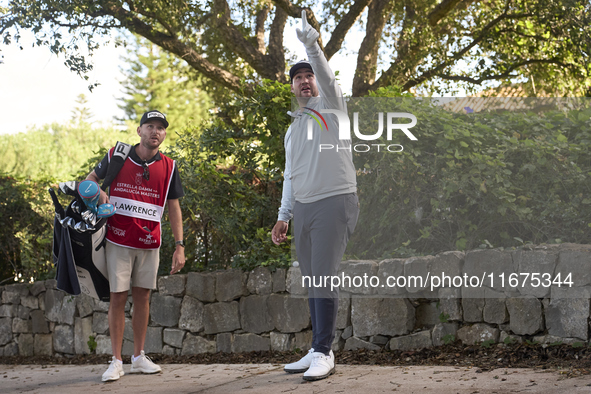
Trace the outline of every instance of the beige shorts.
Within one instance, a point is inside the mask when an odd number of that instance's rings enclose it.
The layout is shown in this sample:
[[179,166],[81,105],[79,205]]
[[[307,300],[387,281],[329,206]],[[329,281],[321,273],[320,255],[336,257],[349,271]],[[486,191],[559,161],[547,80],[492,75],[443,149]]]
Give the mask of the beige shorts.
[[156,289],[158,268],[159,264],[159,249],[138,249],[123,247],[106,241],[106,254],[107,268],[111,292],[119,292],[128,291],[131,287],[139,287],[149,289]]

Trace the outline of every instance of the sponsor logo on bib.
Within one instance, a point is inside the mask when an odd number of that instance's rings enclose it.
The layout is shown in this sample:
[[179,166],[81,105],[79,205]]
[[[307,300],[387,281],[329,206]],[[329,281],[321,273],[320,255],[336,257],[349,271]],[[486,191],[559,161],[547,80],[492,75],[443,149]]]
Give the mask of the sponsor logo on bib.
[[147,245],[152,244],[157,242],[157,240],[155,239],[152,238],[154,237],[150,234],[147,234],[145,238],[140,237],[139,240],[140,241]]

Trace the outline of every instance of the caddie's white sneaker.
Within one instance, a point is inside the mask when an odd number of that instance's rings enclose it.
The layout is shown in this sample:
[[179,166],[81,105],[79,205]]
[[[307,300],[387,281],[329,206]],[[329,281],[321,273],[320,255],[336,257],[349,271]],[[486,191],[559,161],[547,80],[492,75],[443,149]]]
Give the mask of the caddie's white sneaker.
[[110,364],[107,370],[102,376],[102,382],[118,380],[120,377],[124,375],[124,372],[122,367],[122,363],[117,360],[115,356],[113,356]]
[[312,354],[313,354],[315,349],[311,348],[306,355],[296,362],[288,364],[284,366],[284,371],[288,373],[299,373],[306,372],[310,366],[313,358]]
[[334,355],[331,350],[329,356],[319,352],[312,353],[313,358],[310,367],[304,374],[303,379],[309,381],[313,381],[323,379],[331,375],[335,372],[334,363]]
[[142,350],[139,356],[134,360],[132,356],[132,365],[129,373],[144,373],[149,374],[161,372],[161,367],[152,362],[150,358],[146,356],[143,350]]

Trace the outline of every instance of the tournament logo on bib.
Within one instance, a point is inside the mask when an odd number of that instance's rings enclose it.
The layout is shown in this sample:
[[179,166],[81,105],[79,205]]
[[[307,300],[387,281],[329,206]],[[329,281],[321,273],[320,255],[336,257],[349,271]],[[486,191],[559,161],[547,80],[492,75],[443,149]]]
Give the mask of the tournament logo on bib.
[[141,173],[137,173],[135,177],[135,181],[137,185],[141,185],[142,184],[142,180],[143,174]]
[[109,227],[114,235],[121,236],[119,237],[124,237],[126,232],[126,230],[123,230],[119,228],[114,227],[109,225]]

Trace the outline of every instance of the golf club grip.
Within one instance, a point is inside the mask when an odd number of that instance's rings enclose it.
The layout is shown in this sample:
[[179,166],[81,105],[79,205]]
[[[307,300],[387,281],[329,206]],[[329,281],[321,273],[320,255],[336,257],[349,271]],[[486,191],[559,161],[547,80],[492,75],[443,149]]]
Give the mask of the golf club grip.
[[65,211],[62,205],[61,205],[53,188],[49,188],[48,191],[49,192],[53,202],[55,208],[55,212],[62,218],[66,217],[65,216]]

